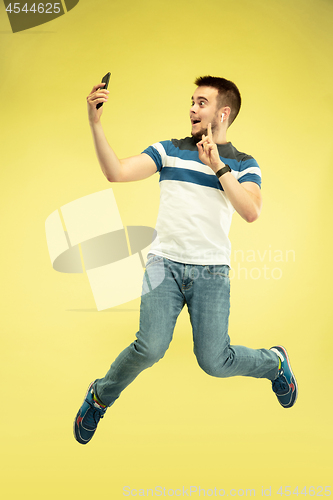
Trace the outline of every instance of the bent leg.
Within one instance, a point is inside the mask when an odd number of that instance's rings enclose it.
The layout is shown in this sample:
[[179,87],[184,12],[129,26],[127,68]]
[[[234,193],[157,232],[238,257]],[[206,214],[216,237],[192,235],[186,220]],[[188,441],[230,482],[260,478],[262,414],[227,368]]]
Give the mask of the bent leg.
[[206,373],[217,377],[248,376],[272,380],[277,376],[278,368],[278,359],[274,352],[267,349],[252,349],[247,347],[230,345],[230,338],[228,334],[228,328],[230,305],[230,282],[228,274],[228,266],[217,265],[215,266],[195,266],[201,269],[197,279],[193,280],[193,284],[186,295],[193,331],[194,351],[199,365]]
[[163,281],[155,288],[141,297],[140,316],[140,323],[139,330],[136,335],[136,340],[123,350],[112,364],[105,377],[96,381],[94,385],[94,391],[99,400],[109,407],[119,396],[122,391],[145,369],[151,366],[163,357],[171,342],[176,321],[184,305],[184,298],[167,265],[164,265],[164,259],[156,257],[148,260],[145,275],[145,280],[148,274],[149,281],[153,282],[154,272],[160,272],[160,266],[164,266],[165,276]]

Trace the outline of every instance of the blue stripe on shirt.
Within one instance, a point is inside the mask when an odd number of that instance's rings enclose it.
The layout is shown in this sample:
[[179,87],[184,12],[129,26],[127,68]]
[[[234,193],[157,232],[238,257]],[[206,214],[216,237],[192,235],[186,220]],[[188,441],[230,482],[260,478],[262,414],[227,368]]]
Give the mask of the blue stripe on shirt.
[[145,153],[151,157],[155,163],[158,171],[161,171],[163,165],[162,164],[162,159],[160,154],[155,147],[151,146],[147,147],[142,153]]
[[[173,145],[172,141],[161,141],[161,145],[162,144],[168,156],[179,158],[186,160],[195,161],[202,164],[204,163],[199,160],[199,155],[197,150],[193,151],[194,150],[181,149]],[[219,154],[221,161],[226,164],[230,166],[231,169],[237,172],[241,172],[248,168],[252,167],[256,167],[260,169],[259,165],[254,158],[251,157],[238,162],[235,158],[225,157]]]
[[160,181],[169,180],[188,182],[221,190],[224,191],[217,177],[203,173],[188,169],[184,169],[177,167],[164,167],[160,173]]
[[[197,172],[192,170],[182,169],[178,167],[173,167],[163,166],[161,155],[155,147],[150,146],[142,152],[149,155],[155,163],[157,168],[161,175],[160,180],[178,180],[197,184],[222,190],[223,192],[223,189],[218,179],[203,173]],[[204,163],[199,160],[198,151],[182,150],[175,147],[171,141],[160,141],[166,152],[167,156],[172,156],[186,160],[195,161],[202,164]],[[232,170],[239,172],[251,167],[259,167],[256,161],[252,158],[239,162],[234,159],[220,156],[222,162],[229,165]],[[257,184],[261,187],[261,178],[259,175],[252,173],[248,173],[239,179],[239,183],[248,182],[253,182]],[[169,169],[169,172],[165,172],[165,177],[162,173],[165,169]],[[180,170],[188,174],[176,173]]]
[[241,183],[246,182],[253,182],[257,184],[261,189],[261,177],[256,174],[252,173],[248,173],[244,175],[239,179],[237,180]]

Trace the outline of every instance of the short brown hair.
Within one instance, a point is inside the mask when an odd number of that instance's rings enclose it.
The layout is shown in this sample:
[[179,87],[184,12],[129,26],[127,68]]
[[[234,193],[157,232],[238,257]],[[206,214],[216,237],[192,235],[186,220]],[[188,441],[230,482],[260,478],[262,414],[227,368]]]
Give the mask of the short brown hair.
[[239,112],[241,105],[241,96],[239,91],[236,85],[232,82],[223,78],[217,77],[208,76],[199,77],[194,81],[195,85],[200,86],[206,86],[214,88],[218,90],[218,107],[229,106],[231,110],[229,118],[229,126],[233,123]]

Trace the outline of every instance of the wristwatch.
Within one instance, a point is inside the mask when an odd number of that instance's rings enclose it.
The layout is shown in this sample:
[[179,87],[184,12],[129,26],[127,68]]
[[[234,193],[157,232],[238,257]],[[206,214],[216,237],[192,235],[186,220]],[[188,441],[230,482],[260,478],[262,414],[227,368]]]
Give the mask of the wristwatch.
[[230,169],[229,165],[225,164],[225,166],[216,172],[216,176],[219,178],[220,177],[227,172],[231,172],[231,167]]

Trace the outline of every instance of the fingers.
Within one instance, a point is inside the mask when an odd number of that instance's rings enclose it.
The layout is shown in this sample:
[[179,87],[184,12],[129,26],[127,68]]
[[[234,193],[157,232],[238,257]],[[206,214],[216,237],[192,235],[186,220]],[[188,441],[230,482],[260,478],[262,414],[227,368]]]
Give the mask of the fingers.
[[203,136],[203,139],[199,142],[197,144],[198,149],[203,153],[208,154],[206,155],[210,156],[210,154],[214,149],[216,145],[212,142],[210,141],[208,136]]
[[105,89],[101,88],[104,87],[105,83],[100,83],[96,85],[95,85],[90,93],[86,98],[89,104],[94,105],[95,105],[101,102],[107,102],[108,98],[109,91]]
[[100,102],[107,102],[108,100],[108,94],[96,93],[91,95],[90,95],[86,98],[88,103],[91,104],[95,103],[96,104]]
[[214,143],[212,134],[212,130],[211,123],[209,123],[207,129],[207,135],[202,134],[202,141],[201,139],[200,143]]
[[212,150],[213,152],[215,145],[215,144],[208,143],[204,143],[202,146],[204,152],[208,154],[209,155]]
[[105,84],[105,82],[102,83],[102,82],[94,86],[91,92],[92,93],[94,92],[99,88],[103,87]]
[[92,88],[92,90],[89,95],[90,96],[97,92],[98,90],[101,93],[109,93],[109,91],[101,88],[104,87],[105,83],[104,81],[104,83],[100,83],[96,85]]
[[220,159],[218,151],[217,146],[214,141],[212,135],[212,130],[211,123],[209,123],[207,129],[207,135],[203,134],[201,141],[198,142],[197,145],[199,155],[199,159],[205,164],[214,170],[216,165],[219,165]]
[[202,140],[196,144],[203,148],[204,152],[206,150],[212,149],[210,148],[214,146],[214,143],[211,138],[207,135],[207,136],[203,134],[202,136]]
[[208,134],[207,136],[203,134],[202,136],[202,140],[197,143],[197,145],[199,152],[199,157],[208,159],[208,158],[212,159],[217,151],[217,147],[212,138],[211,123],[210,125],[209,123],[207,132]]
[[196,144],[202,146],[205,141],[207,140],[207,135],[206,137],[203,133],[202,138],[203,139]]

